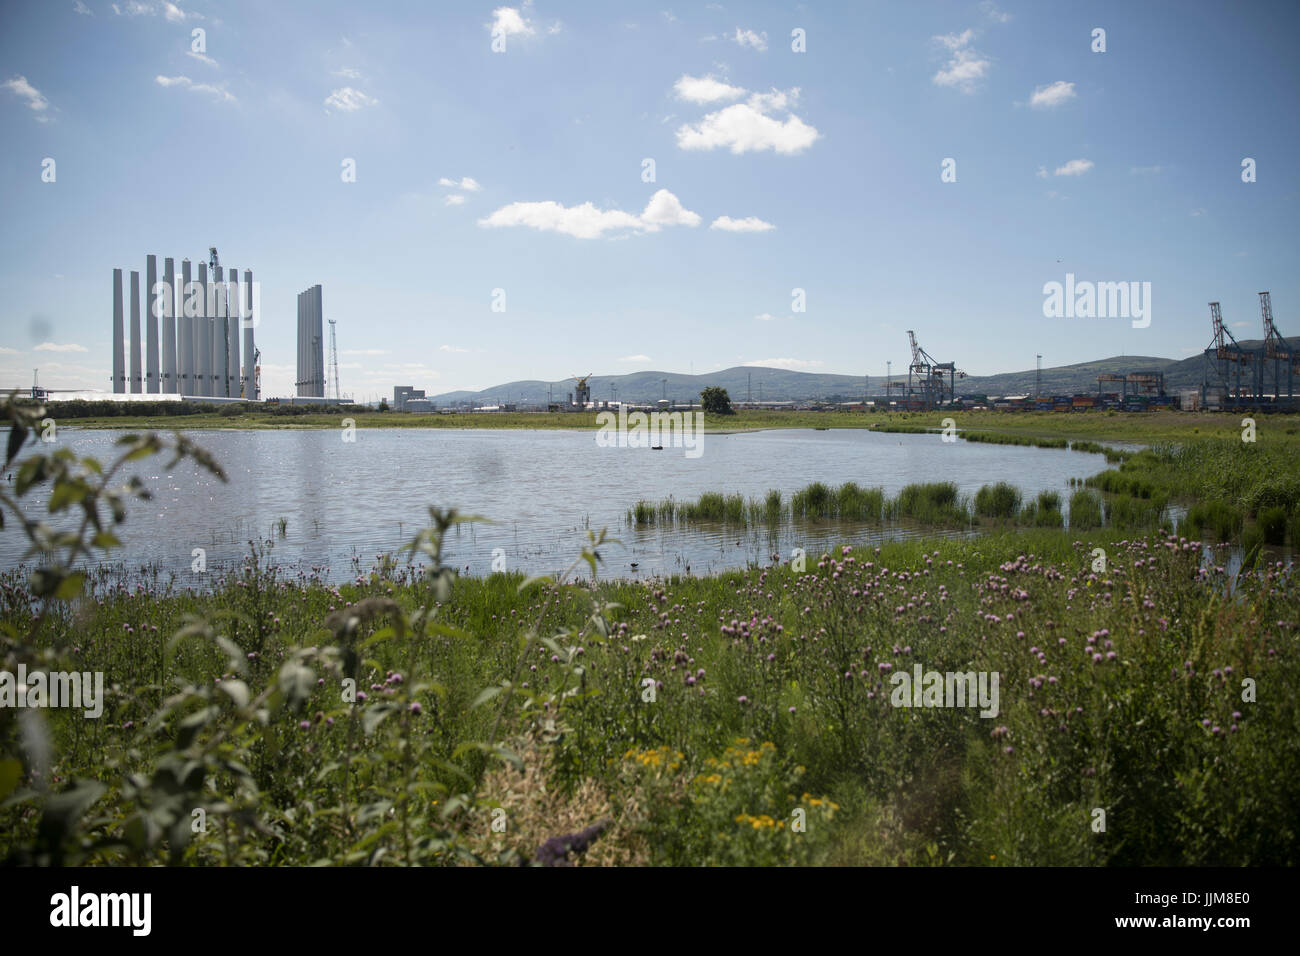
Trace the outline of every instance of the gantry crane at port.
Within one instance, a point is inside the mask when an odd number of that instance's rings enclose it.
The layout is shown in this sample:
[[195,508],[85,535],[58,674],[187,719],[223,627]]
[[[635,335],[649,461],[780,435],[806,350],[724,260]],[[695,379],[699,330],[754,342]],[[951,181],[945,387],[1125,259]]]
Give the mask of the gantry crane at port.
[[1293,348],[1287,340],[1277,329],[1273,320],[1270,292],[1264,291],[1258,293],[1264,332],[1263,360],[1260,369],[1261,391],[1264,391],[1265,379],[1271,363],[1272,395],[1278,398],[1293,398],[1295,379],[1300,370],[1300,351]]
[[[1221,387],[1228,401],[1243,400],[1256,400],[1260,395],[1262,388],[1258,355],[1254,350],[1243,348],[1224,325],[1219,302],[1209,302],[1214,337],[1205,351],[1206,363],[1203,384],[1203,400],[1207,397],[1205,393],[1212,387]],[[1241,385],[1243,369],[1248,373],[1246,386]]]
[[912,356],[908,371],[908,399],[919,400],[924,408],[931,409],[951,401],[955,393],[955,378],[966,378],[966,372],[956,369],[954,362],[938,363],[920,346],[913,330],[907,330]]

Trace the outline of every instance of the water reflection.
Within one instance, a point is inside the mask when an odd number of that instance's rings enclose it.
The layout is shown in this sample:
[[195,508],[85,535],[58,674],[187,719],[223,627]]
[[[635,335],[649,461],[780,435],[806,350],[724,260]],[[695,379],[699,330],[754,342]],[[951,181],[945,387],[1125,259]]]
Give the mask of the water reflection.
[[[695,574],[770,562],[772,552],[788,559],[792,547],[802,547],[812,556],[836,542],[872,545],[886,539],[936,533],[903,525],[883,529],[829,522],[736,530],[705,526],[684,530],[627,527],[625,513],[638,499],[693,500],[708,490],[759,498],[775,487],[786,499],[812,481],[880,486],[891,496],[913,481],[953,481],[964,496],[991,482],[1010,481],[1028,498],[1050,489],[1069,499],[1068,481],[1104,470],[1104,456],[1055,449],[942,442],[938,435],[881,434],[862,430],[779,430],[706,436],[700,458],[687,458],[680,449],[600,448],[592,431],[388,429],[358,430],[352,443],[341,440],[341,430],[194,431],[191,436],[214,455],[229,475],[228,485],[184,462],[173,472],[159,472],[163,459],[143,463],[139,473],[156,497],[133,506],[121,533],[130,567],[150,563],[178,573],[181,584],[206,582],[190,572],[193,548],[204,548],[209,571],[238,564],[253,540],[272,539],[272,560],[288,567],[326,567],[331,580],[344,580],[405,543],[426,522],[430,504],[494,518],[492,524],[463,524],[448,540],[448,562],[477,575],[490,572],[494,548],[503,548],[509,570],[552,574],[568,566],[580,549],[586,530],[606,527],[624,543],[605,549],[607,573],[639,576],[690,571]],[[107,462],[122,431],[59,430],[59,444]],[[22,558],[22,540],[10,530],[0,534],[0,565],[11,568]],[[39,497],[28,506],[45,511]]]

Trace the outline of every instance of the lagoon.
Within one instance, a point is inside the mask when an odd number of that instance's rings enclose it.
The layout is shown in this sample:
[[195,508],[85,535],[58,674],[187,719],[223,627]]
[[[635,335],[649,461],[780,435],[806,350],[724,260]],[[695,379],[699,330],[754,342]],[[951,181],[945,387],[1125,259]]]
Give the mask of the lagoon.
[[[447,543],[446,561],[471,574],[488,574],[496,566],[532,574],[561,572],[579,554],[587,530],[605,527],[622,542],[603,549],[603,575],[640,577],[689,572],[697,575],[789,558],[795,546],[810,552],[837,542],[860,545],[924,534],[960,535],[913,527],[803,522],[753,530],[711,526],[676,529],[628,527],[625,512],[639,499],[693,500],[710,491],[760,498],[773,487],[788,496],[813,481],[881,486],[888,496],[915,482],[951,481],[971,496],[983,485],[1005,480],[1019,487],[1027,500],[1048,489],[1069,497],[1068,479],[1087,477],[1107,467],[1103,455],[1023,446],[943,441],[938,434],[893,434],[854,429],[780,429],[734,433],[706,433],[698,458],[680,448],[652,449],[598,445],[598,430],[357,429],[348,442],[342,430],[195,430],[187,433],[218,460],[230,479],[225,484],[187,462],[165,472],[166,455],[140,462],[137,472],[154,494],[152,501],[133,503],[120,534],[127,571],[149,564],[176,574],[178,585],[205,586],[215,572],[239,564],[253,541],[271,540],[271,561],[289,569],[322,569],[326,580],[345,581],[408,541],[427,520],[430,504],[491,518],[492,524],[461,524]],[[114,442],[126,432],[64,428],[58,431],[58,445],[105,462],[115,457]],[[0,567],[12,568],[23,558],[23,539],[12,529],[0,535]],[[195,548],[204,550],[205,575],[192,572]],[[44,512],[43,490],[29,498],[29,513]]]

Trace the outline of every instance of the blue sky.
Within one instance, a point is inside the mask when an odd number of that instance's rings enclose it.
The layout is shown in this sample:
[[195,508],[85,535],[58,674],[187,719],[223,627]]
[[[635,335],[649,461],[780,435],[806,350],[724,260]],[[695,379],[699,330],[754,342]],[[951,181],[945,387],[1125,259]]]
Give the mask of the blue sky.
[[[298,3],[57,0],[6,3],[0,14],[0,386],[26,385],[35,366],[49,387],[109,387],[112,267],[143,270],[146,254],[204,259],[208,246],[261,281],[264,393],[291,391],[297,292],[321,282],[326,319],[337,319],[343,392],[364,400],[404,383],[438,392],[520,379],[652,369],[697,373],[747,363],[877,377],[906,365],[909,327],[932,355],[975,374],[1063,364],[1122,353],[1183,358],[1209,342],[1208,300],[1219,300],[1237,337],[1259,337],[1258,290],[1269,288],[1281,331],[1300,335],[1296,177],[1300,7],[1293,3],[1116,2],[702,3]],[[1045,318],[1043,286],[1070,273],[1080,280],[1151,282],[1151,325],[1142,329],[1121,318]],[[956,182],[940,181],[944,159],[955,159]],[[1256,161],[1256,182],[1241,181],[1245,157]],[[794,288],[805,290],[806,312],[792,312]],[[1091,51],[1096,27],[1105,29],[1106,52]],[[44,159],[55,159],[55,182],[42,182]],[[793,30],[805,31],[806,52],[792,51]],[[505,290],[505,312],[493,311],[494,289]],[[355,160],[355,183],[340,176],[346,159]],[[204,30],[204,53],[194,52],[193,29]]]

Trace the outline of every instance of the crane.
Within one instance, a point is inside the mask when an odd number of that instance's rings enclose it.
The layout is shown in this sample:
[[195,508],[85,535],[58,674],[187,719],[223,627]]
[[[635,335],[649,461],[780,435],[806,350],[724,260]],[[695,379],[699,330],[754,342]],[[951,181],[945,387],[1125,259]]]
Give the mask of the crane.
[[577,383],[575,391],[575,404],[580,407],[584,407],[590,399],[590,387],[588,383],[594,373],[588,373],[588,376],[571,376]]
[[[1257,395],[1259,390],[1255,383],[1258,376],[1258,366],[1254,363],[1255,353],[1242,347],[1223,323],[1220,302],[1209,302],[1214,337],[1205,351],[1207,361],[1203,393],[1209,387],[1210,358],[1214,359],[1214,370],[1220,384],[1228,394],[1238,398],[1242,397],[1241,372],[1244,365],[1252,371],[1250,392]],[[1266,327],[1271,325],[1271,314],[1266,321]],[[1235,367],[1235,376],[1229,369],[1230,365]]]
[[333,381],[334,400],[338,402],[341,398],[340,392],[336,342],[336,320],[328,320],[330,327],[330,348],[331,374]]
[[[920,346],[913,330],[908,330],[908,334],[912,357],[908,373],[908,394],[918,393],[927,408],[932,408],[952,400],[955,390],[955,378],[966,378],[966,372],[956,369],[954,362],[939,363]],[[916,376],[915,388],[912,376]]]
[[[1269,291],[1258,292],[1264,331],[1264,359],[1273,361],[1273,373],[1274,395],[1280,397],[1282,393],[1281,363],[1285,363],[1286,373],[1286,397],[1293,397],[1294,376],[1300,366],[1300,353],[1293,349],[1286,339],[1277,329],[1274,323],[1271,307],[1271,297]],[[1263,373],[1261,368],[1261,386]]]

